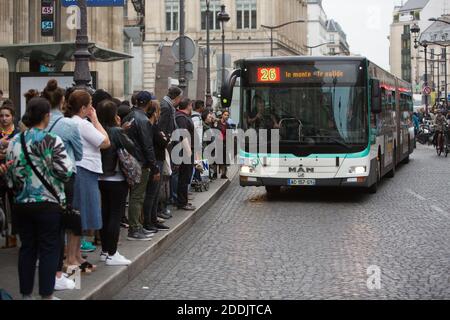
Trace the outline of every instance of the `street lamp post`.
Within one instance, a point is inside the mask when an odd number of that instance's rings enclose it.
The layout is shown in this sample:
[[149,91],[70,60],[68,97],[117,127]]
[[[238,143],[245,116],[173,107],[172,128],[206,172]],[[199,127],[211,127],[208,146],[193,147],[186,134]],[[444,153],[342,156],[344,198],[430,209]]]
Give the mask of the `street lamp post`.
[[[441,90],[440,75],[441,71],[440,64],[441,62],[445,62],[445,53],[444,49],[441,49],[441,54],[437,54],[431,53],[429,54],[433,56],[433,60],[432,58],[431,60],[433,64],[433,70],[435,69],[434,64],[436,61],[437,63],[437,77],[438,89],[437,91],[438,95],[438,99],[441,99]],[[437,58],[439,59],[434,59],[434,57],[439,57]],[[442,61],[442,57],[444,57],[444,58]],[[446,74],[445,68],[444,71]],[[433,80],[434,82],[434,77]]]
[[334,42],[326,42],[328,43],[324,43],[314,46],[304,46],[309,49],[310,49],[310,56],[312,56],[312,49],[320,47],[324,45],[334,44]]
[[[427,63],[428,65],[427,58],[427,54],[428,42],[426,41],[421,42],[417,39],[420,32],[420,27],[416,24],[414,24],[411,28],[411,33],[415,35],[414,43],[414,48],[416,49],[420,46],[424,47],[425,63],[425,70],[424,83],[424,87],[428,87],[428,68]],[[428,95],[425,95],[426,114],[428,114]]]
[[220,23],[221,21],[222,33],[222,79],[221,86],[222,88],[225,82],[225,23],[229,21],[230,20],[230,16],[229,15],[225,10],[226,5],[221,5],[221,10],[218,14],[217,18]]
[[207,44],[207,69],[206,74],[207,72],[206,89],[206,107],[209,108],[212,106],[211,85],[211,75],[210,54],[210,0],[206,0],[206,22]]
[[179,64],[179,87],[184,90],[187,86],[186,79],[185,64],[186,60],[185,55],[185,37],[184,39],[185,33],[185,10],[184,12],[185,4],[185,0],[180,0],[179,4],[180,16],[179,36],[180,41],[179,48],[179,55],[180,59]]
[[91,80],[91,76],[89,66],[89,62],[91,55],[88,49],[87,21],[87,7],[86,0],[78,0],[78,4],[80,11],[80,28],[77,32],[76,41],[76,50],[74,54],[75,65],[74,72],[74,86],[78,89],[83,89],[92,92],[93,90],[90,84]]
[[276,26],[271,26],[261,25],[262,29],[263,28],[269,29],[271,34],[270,38],[271,48],[271,57],[273,57],[273,30],[278,29],[285,26],[296,23],[302,23],[307,22],[304,20],[294,20],[296,21],[292,21]]
[[[444,66],[445,74],[445,105],[448,110],[448,90],[447,71],[447,55],[446,48],[450,45],[443,45],[438,43],[434,43],[436,44],[442,47],[443,47],[442,52],[442,53],[444,57],[445,68]],[[429,21],[445,23],[450,25],[450,21],[438,18],[430,18]]]

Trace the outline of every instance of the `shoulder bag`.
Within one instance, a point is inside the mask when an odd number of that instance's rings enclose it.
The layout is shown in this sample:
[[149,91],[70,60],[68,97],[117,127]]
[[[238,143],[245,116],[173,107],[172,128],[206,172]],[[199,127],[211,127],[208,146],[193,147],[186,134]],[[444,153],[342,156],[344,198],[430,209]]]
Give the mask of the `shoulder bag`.
[[113,131],[113,138],[117,147],[117,152],[119,164],[119,167],[125,178],[129,186],[132,187],[140,183],[142,175],[142,170],[141,166],[134,156],[130,154],[122,144],[118,135],[123,133],[118,131]]
[[64,229],[73,230],[81,230],[81,216],[79,211],[72,208],[72,204],[67,204],[66,207],[63,206],[57,192],[53,187],[43,176],[37,169],[33,163],[28,152],[26,145],[25,136],[25,132],[20,135],[21,143],[25,158],[27,162],[33,171],[41,182],[50,193],[54,196],[61,208],[62,214],[62,224]]

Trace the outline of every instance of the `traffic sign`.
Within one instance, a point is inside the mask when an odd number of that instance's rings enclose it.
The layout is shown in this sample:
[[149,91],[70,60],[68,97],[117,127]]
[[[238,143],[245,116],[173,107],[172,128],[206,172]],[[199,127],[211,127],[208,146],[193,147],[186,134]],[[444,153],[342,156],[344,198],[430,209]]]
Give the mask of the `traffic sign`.
[[[87,0],[87,6],[90,7],[123,7],[125,4],[125,0]],[[78,1],[76,0],[62,0],[62,4],[64,7],[68,7],[74,5],[78,5]]]
[[[184,36],[185,50],[185,55],[184,60],[186,61],[190,60],[195,56],[196,48],[194,41],[189,37],[188,36]],[[180,49],[180,37],[179,37],[173,42],[172,47],[172,53],[174,57],[177,61],[180,61],[179,53]]]
[[425,86],[423,89],[423,94],[428,95],[430,95],[432,91],[430,87],[429,86]]

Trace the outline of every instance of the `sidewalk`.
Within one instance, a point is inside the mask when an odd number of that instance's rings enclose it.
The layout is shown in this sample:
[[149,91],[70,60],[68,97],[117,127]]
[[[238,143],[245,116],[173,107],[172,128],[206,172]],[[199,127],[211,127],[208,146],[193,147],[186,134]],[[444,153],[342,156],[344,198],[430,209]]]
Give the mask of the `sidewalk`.
[[[55,292],[56,296],[64,300],[109,299],[125,285],[140,273],[166,249],[194,224],[213,204],[229,185],[232,181],[219,179],[210,183],[210,188],[207,192],[195,193],[195,198],[192,202],[198,209],[192,212],[173,210],[173,217],[165,223],[171,228],[168,232],[158,232],[151,241],[143,242],[126,240],[127,230],[122,228],[119,243],[119,252],[133,262],[129,267],[110,267],[99,261],[100,247],[94,252],[88,254],[88,260],[92,263],[97,265],[97,270],[90,274],[81,276],[81,290],[75,290]],[[16,299],[20,299],[17,265],[18,248],[13,249],[0,249],[0,287],[8,291]],[[231,166],[229,170],[229,178],[233,179],[238,172],[238,166]],[[36,278],[34,290],[34,295],[38,300],[38,282],[36,273]]]

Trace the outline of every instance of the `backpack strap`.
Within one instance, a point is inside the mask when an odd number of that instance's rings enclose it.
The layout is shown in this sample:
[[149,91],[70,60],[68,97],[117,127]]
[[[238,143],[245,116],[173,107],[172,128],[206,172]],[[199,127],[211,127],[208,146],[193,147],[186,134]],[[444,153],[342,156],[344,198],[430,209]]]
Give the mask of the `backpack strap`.
[[55,198],[60,205],[61,205],[60,199],[56,191],[53,187],[43,176],[37,169],[33,163],[28,152],[25,139],[25,133],[20,134],[21,143],[22,147],[25,158],[27,162],[32,169],[33,171],[41,182],[46,188]]
[[56,120],[48,131],[49,132],[51,132],[59,121],[63,119],[65,117],[61,117]]

